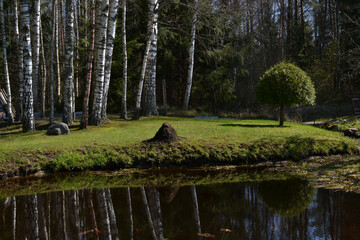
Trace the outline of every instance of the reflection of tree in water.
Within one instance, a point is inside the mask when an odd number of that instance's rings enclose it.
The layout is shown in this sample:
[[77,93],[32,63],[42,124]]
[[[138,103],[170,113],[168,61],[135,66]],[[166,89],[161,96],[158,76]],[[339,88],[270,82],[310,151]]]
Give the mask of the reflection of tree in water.
[[[320,189],[313,202],[303,213],[297,214],[307,207],[314,195],[314,190],[308,182],[297,180],[289,180],[288,182],[276,181],[261,183],[240,183],[178,187],[164,187],[158,188],[152,187],[85,190],[77,190],[65,192],[57,192],[8,198],[0,201],[0,239],[113,239],[150,239],[158,240],[164,238],[176,240],[198,240],[198,232],[213,234],[216,238],[225,240],[240,239],[357,239],[357,232],[360,225],[360,196]],[[220,231],[223,229],[231,229],[231,232]],[[295,217],[282,217],[282,215],[289,216],[298,215]]]
[[275,181],[266,181],[259,184],[259,192],[264,202],[269,209],[273,212],[281,215],[287,217],[296,216],[305,210],[308,206],[313,200],[315,194],[315,190],[313,186],[310,182],[303,180],[294,178],[286,181],[277,180]]

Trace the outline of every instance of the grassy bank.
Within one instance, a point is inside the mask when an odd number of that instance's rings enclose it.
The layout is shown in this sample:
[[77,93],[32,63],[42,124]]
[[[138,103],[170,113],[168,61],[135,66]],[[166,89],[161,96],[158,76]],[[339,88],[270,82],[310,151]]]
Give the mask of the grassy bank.
[[[33,133],[22,133],[19,125],[4,127],[0,128],[0,170],[4,176],[23,175],[40,170],[55,172],[92,170],[113,170],[125,168],[147,168],[156,167],[234,165],[251,164],[270,160],[274,161],[288,159],[298,160],[314,155],[349,154],[358,152],[356,142],[337,133],[294,123],[286,123],[285,127],[281,128],[277,126],[278,122],[266,120],[213,120],[186,118],[143,118],[139,121],[125,121],[115,118],[100,127],[91,127],[87,130],[78,130],[75,124],[70,135],[64,136],[45,136],[46,127],[40,124],[37,129],[44,129]],[[143,141],[154,136],[156,132],[163,122],[169,122],[183,139],[177,143],[165,144],[144,143]]]

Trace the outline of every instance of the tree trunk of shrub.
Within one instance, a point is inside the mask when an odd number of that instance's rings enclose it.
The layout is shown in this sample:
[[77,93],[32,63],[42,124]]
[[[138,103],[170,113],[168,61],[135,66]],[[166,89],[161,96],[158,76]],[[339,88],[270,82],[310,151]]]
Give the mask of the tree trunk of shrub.
[[285,105],[281,104],[280,109],[280,121],[279,126],[282,126],[280,127],[284,126],[284,117],[285,119],[284,114],[284,106]]

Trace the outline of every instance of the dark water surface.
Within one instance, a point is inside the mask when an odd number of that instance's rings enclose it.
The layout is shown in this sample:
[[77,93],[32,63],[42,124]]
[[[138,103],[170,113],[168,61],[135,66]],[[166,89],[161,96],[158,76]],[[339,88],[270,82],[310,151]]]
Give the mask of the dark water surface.
[[181,240],[194,239],[337,239],[360,239],[360,195],[314,188],[310,183],[296,179],[284,181],[270,181],[259,183],[237,183],[190,186],[153,187],[98,189],[54,192],[29,196],[10,197],[1,201],[0,218],[0,239],[130,239],[177,239]]

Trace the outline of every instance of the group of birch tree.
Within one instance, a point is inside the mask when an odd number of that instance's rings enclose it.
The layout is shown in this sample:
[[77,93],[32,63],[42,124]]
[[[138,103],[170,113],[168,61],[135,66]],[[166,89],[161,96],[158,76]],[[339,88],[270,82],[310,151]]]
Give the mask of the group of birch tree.
[[[2,44],[2,61],[3,77],[0,82],[2,88],[7,89],[9,121],[23,120],[24,130],[35,130],[34,113],[40,112],[43,117],[48,116],[53,124],[55,113],[62,113],[64,122],[72,125],[77,111],[83,111],[82,127],[86,128],[87,124],[98,125],[107,118],[107,109],[119,113],[126,120],[129,106],[134,120],[143,115],[159,115],[159,103],[186,109],[197,108],[215,112],[222,110],[235,111],[255,105],[254,90],[257,80],[267,68],[282,60],[293,61],[308,72],[315,82],[320,102],[344,96],[351,78],[356,92],[358,70],[357,58],[359,50],[356,41],[360,36],[357,30],[360,8],[359,4],[342,0],[315,0],[311,1],[295,0],[257,0],[219,1],[197,0],[192,1],[178,0],[167,1],[151,0],[43,0],[16,0],[0,0]],[[16,113],[13,120],[11,104],[15,105]]]

